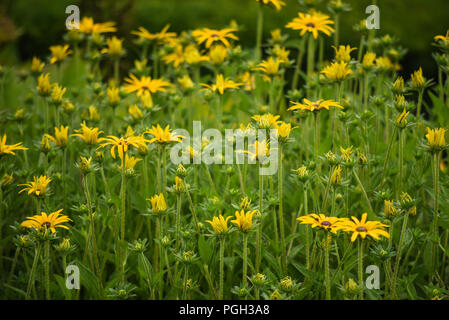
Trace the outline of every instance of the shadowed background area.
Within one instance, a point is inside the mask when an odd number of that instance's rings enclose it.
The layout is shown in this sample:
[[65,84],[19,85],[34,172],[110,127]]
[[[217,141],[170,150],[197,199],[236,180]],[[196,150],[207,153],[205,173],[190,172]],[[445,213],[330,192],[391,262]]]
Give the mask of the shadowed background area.
[[[167,24],[171,25],[170,30],[178,32],[202,27],[221,28],[228,25],[233,18],[242,28],[238,34],[244,47],[252,47],[255,43],[257,4],[255,0],[102,0],[95,1],[85,0],[78,1],[71,0],[3,0],[0,6],[0,63],[9,64],[31,59],[33,55],[44,57],[49,54],[48,47],[56,43],[60,43],[65,30],[65,8],[71,4],[79,5],[81,16],[92,16],[98,22],[113,20],[117,22],[119,36],[123,37],[129,42],[134,38],[128,33],[139,26],[145,26],[150,32],[159,31]],[[388,33],[397,37],[401,45],[409,50],[402,62],[403,68],[402,73],[406,75],[422,65],[425,75],[436,78],[436,66],[431,55],[433,48],[431,44],[433,37],[438,34],[444,34],[449,27],[448,17],[449,1],[445,0],[424,1],[420,0],[394,1],[388,0],[377,0],[380,11],[380,29],[378,34],[383,35]],[[343,14],[341,21],[340,43],[358,47],[360,35],[352,29],[353,25],[368,16],[364,9],[374,1],[370,0],[345,0],[352,7],[352,11]],[[298,0],[284,0],[287,4],[280,13],[265,8],[264,27],[264,38],[268,37],[270,30],[284,27],[297,13],[300,8]],[[327,0],[321,0],[320,6],[323,12],[327,12]],[[298,35],[286,29],[282,31],[289,33],[291,38]],[[331,50],[332,39],[329,39],[327,48]],[[129,54],[136,54],[130,49]]]

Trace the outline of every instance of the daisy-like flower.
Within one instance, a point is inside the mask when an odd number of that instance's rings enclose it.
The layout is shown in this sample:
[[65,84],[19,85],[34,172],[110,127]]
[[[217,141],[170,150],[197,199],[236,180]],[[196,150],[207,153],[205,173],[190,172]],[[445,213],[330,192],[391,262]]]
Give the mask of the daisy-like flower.
[[408,122],[408,120],[407,119],[410,112],[407,112],[405,107],[402,112],[402,113],[399,114],[395,121],[396,126],[399,128],[405,128]]
[[341,227],[341,223],[348,220],[347,218],[328,217],[323,214],[312,213],[307,215],[299,217],[296,220],[300,221],[300,224],[309,224],[313,229],[317,227],[324,230],[329,231],[335,234]]
[[115,152],[116,148],[120,159],[123,159],[123,155],[127,152],[130,146],[132,146],[138,149],[146,146],[146,142],[150,142],[141,136],[137,136],[123,137],[119,138],[115,136],[109,136],[106,138],[101,138],[97,141],[101,142],[106,141],[97,148],[102,148],[106,146],[111,146],[111,155],[115,160],[116,156]]
[[172,64],[176,68],[180,66],[185,60],[185,56],[183,46],[179,44],[174,49],[172,53],[168,54],[161,59],[167,64]]
[[256,212],[256,210],[249,211],[245,212],[244,210],[239,211],[241,212],[237,211],[235,213],[236,220],[231,220],[232,224],[233,222],[241,231],[245,232],[249,231],[252,227],[252,220],[253,216]]
[[335,52],[335,60],[338,62],[344,62],[348,63],[351,59],[350,53],[355,50],[357,49],[355,48],[351,48],[350,45],[345,45],[347,46],[341,45],[338,48],[334,46],[331,46],[334,48]]
[[366,52],[362,60],[362,68],[365,70],[369,70],[373,68],[374,67],[374,63],[376,58],[376,54],[372,52]]
[[165,199],[163,193],[159,193],[161,194],[157,194],[150,198],[145,200],[151,201],[150,202],[154,213],[156,213],[163,212],[167,210],[167,207]]
[[278,11],[280,11],[282,7],[286,5],[284,1],[280,0],[256,0],[258,3],[266,5],[269,5],[273,7]]
[[264,162],[264,160],[268,157],[269,157],[271,150],[270,146],[270,142],[265,141],[267,140],[262,140],[260,141],[256,140],[253,144],[252,143],[248,149],[249,150],[238,150],[235,152],[243,153],[248,155],[250,160],[252,161],[256,160],[260,162]]
[[171,25],[167,24],[160,32],[156,33],[151,33],[146,29],[144,27],[140,27],[139,26],[138,31],[133,31],[130,33],[138,36],[143,39],[154,41],[159,45],[172,40],[176,37],[176,33],[172,32],[167,32]]
[[219,235],[226,233],[228,230],[228,224],[227,226],[228,220],[232,218],[233,217],[229,216],[226,218],[224,218],[220,213],[219,217],[214,216],[212,219],[213,220],[206,220],[212,227],[215,233]]
[[27,228],[32,228],[39,231],[43,228],[50,229],[51,232],[54,233],[56,232],[56,228],[61,228],[69,230],[69,227],[68,227],[62,223],[73,221],[67,216],[60,214],[64,210],[62,209],[59,210],[48,215],[44,212],[41,212],[41,215],[35,215],[31,217],[27,217],[27,220],[21,223],[21,226]]
[[346,232],[352,232],[351,241],[354,242],[359,236],[363,239],[369,236],[376,240],[380,240],[380,236],[385,236],[383,237],[389,238],[390,236],[388,232],[383,229],[390,226],[388,226],[378,221],[367,221],[367,213],[363,213],[360,221],[356,217],[352,216],[352,221],[348,219],[347,221],[342,222],[340,229]]
[[[127,153],[125,156],[125,162],[124,160],[125,165],[125,169],[129,171],[133,171],[135,166],[138,162],[142,160],[141,158],[129,157]],[[120,164],[119,170],[123,169],[122,168],[122,166]]]
[[71,50],[67,50],[69,49],[69,45],[63,45],[65,46],[58,45],[56,46],[51,46],[50,49],[52,56],[50,60],[51,65],[52,64],[54,63],[63,61],[66,57],[72,53],[72,51]]
[[411,75],[411,79],[413,88],[418,89],[423,88],[426,82],[423,76],[422,68],[421,67]]
[[94,23],[94,21],[92,17],[83,17],[83,18],[80,22],[79,28],[79,32],[86,34],[98,34],[105,33],[116,32],[117,30],[115,26],[115,22]]
[[34,194],[38,197],[42,197],[45,196],[47,189],[48,185],[51,181],[51,179],[46,176],[40,176],[38,177],[33,177],[33,181],[31,181],[27,182],[29,183],[17,185],[20,186],[24,186],[26,187],[19,191],[19,194],[26,191],[28,192],[28,195]]
[[46,64],[39,59],[40,58],[34,57],[33,57],[30,68],[30,70],[33,74],[37,74],[41,73],[45,65]]
[[261,129],[266,129],[275,128],[278,124],[282,122],[281,120],[277,120],[281,117],[278,115],[273,115],[270,113],[265,113],[267,114],[259,115],[254,115],[251,119],[255,120],[256,122],[257,127]]
[[427,133],[425,136],[427,140],[427,144],[429,145],[431,149],[438,150],[440,150],[446,146],[445,138],[445,134],[447,130],[448,129],[441,128],[435,129],[431,129],[427,126]]
[[105,41],[107,41],[107,48],[102,49],[101,52],[103,54],[107,54],[113,57],[120,57],[123,53],[123,49],[122,44],[123,40],[119,39],[115,36],[111,37],[113,38],[109,38]]
[[342,160],[346,162],[350,162],[352,159],[351,157],[354,152],[352,144],[350,147],[346,148],[346,149],[341,146],[340,147],[340,151],[342,155]]
[[182,136],[173,133],[171,127],[170,129],[170,125],[167,125],[163,130],[162,128],[158,123],[155,128],[155,126],[154,126],[146,131],[144,133],[152,135],[154,137],[148,142],[152,143],[165,144],[176,142],[181,142]]
[[334,107],[342,109],[344,109],[343,107],[336,102],[332,100],[326,100],[320,99],[316,101],[311,101],[305,98],[304,99],[303,103],[295,102],[291,101],[292,105],[288,110],[301,110],[313,112],[315,111],[319,111],[323,109],[329,110],[330,107]]
[[328,66],[324,68],[321,72],[322,73],[330,80],[335,81],[341,81],[345,79],[354,72],[349,68],[349,67],[347,62],[346,62],[340,61],[342,62],[335,62]]
[[276,124],[276,128],[278,137],[280,138],[280,142],[286,142],[289,138],[289,136],[292,130],[293,130],[298,127],[292,127],[290,123],[288,123],[281,121],[280,123]]
[[137,120],[143,118],[144,114],[143,113],[140,109],[135,103],[128,108],[128,112],[134,120]]
[[217,74],[216,79],[216,83],[211,85],[202,83],[200,85],[214,92],[217,91],[222,95],[224,94],[225,90],[230,89],[238,89],[241,85],[242,87],[243,83],[238,83],[233,81],[228,78],[223,78],[225,77],[221,74]]
[[206,28],[195,30],[191,33],[199,45],[205,42],[205,47],[208,48],[215,42],[219,41],[224,44],[228,49],[231,45],[228,39],[239,40],[238,37],[232,33],[238,30],[234,28],[227,28],[219,30],[212,29]]
[[128,84],[124,85],[125,90],[129,93],[136,92],[139,97],[143,94],[150,94],[158,92],[165,92],[167,87],[171,85],[170,83],[162,79],[153,79],[149,76],[142,76],[139,80],[135,75],[131,74],[125,80]]
[[63,97],[66,91],[66,88],[60,87],[58,83],[54,84],[52,89],[51,92],[50,99],[51,97],[51,102],[57,105],[59,105],[62,103]]
[[[207,62],[211,59],[210,56],[201,55],[200,51],[198,49],[195,45],[191,44],[193,45],[188,45],[184,50],[184,54],[185,62],[190,65],[197,65],[203,62]],[[212,50],[212,49],[213,48],[209,49]]]
[[107,89],[107,100],[110,105],[115,106],[119,104],[120,102],[120,92],[119,88],[112,87]]
[[225,61],[228,56],[228,49],[224,46],[220,44],[219,44],[212,46],[209,50],[208,57],[211,63],[215,65],[220,65]]
[[99,135],[104,132],[99,130],[99,128],[93,128],[87,127],[86,123],[84,121],[81,125],[81,129],[75,130],[76,133],[71,135],[72,136],[76,136],[82,139],[86,144],[93,145],[97,144],[99,139]]
[[28,150],[28,148],[23,147],[21,142],[11,145],[7,145],[6,142],[7,136],[5,133],[0,141],[0,158],[3,156],[8,154],[15,155],[15,152],[13,151],[20,150]]
[[300,36],[303,36],[306,32],[312,34],[315,39],[319,38],[318,37],[318,33],[321,32],[329,36],[335,31],[330,25],[335,23],[331,20],[329,20],[329,16],[315,11],[311,11],[308,13],[303,13],[299,12],[298,17],[294,18],[291,22],[286,25],[286,27],[295,30],[301,30]]
[[46,97],[44,96],[48,96],[50,93],[52,88],[52,84],[50,82],[49,73],[43,73],[39,76],[38,80],[38,84],[37,89],[40,95]]
[[63,148],[67,145],[68,137],[68,131],[69,127],[68,126],[64,127],[65,126],[61,125],[60,128],[54,127],[55,133],[55,135],[53,136],[46,134],[47,138],[48,138],[53,142],[57,145],[56,146]]
[[270,80],[279,73],[280,62],[278,59],[274,59],[271,55],[267,60],[263,60],[254,70],[258,70],[263,72],[265,75],[264,74],[264,79],[268,81]]

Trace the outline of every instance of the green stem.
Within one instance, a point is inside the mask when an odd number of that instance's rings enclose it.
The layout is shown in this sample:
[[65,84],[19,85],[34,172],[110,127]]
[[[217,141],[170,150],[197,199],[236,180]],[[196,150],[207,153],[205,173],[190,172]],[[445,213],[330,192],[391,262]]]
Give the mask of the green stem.
[[331,241],[331,233],[329,232],[325,232],[327,233],[325,241],[325,272],[326,292],[326,300],[331,300],[331,286],[329,270],[329,256]]
[[283,149],[281,144],[279,145],[278,160],[278,190],[279,212],[279,223],[281,242],[281,251],[282,255],[281,262],[281,266],[284,274],[287,275],[287,261],[285,243],[284,219],[283,212],[283,178],[282,155]]
[[45,262],[44,265],[45,271],[44,269],[45,275],[45,280],[46,296],[46,300],[51,300],[50,291],[50,240],[46,240],[45,243],[45,249],[44,258]]
[[256,44],[256,60],[260,60],[260,59],[262,55],[261,48],[262,41],[263,27],[263,10],[262,5],[259,5],[258,11],[257,24]]
[[[440,151],[433,153],[433,169],[434,191],[434,210],[432,226],[431,234],[433,239],[431,240],[436,241],[438,234],[438,210],[439,202],[438,204],[439,196],[439,167]],[[436,242],[433,242],[432,247],[431,254],[432,270],[433,274],[437,268],[438,260],[436,256]]]
[[34,257],[31,270],[29,276],[29,277],[26,294],[25,299],[28,300],[29,300],[32,288],[34,287],[35,274],[37,266],[38,261],[40,257],[41,249],[41,244],[39,241],[36,245]]
[[221,237],[220,240],[220,263],[219,288],[219,300],[222,300],[223,298],[224,284],[224,237]]
[[391,283],[391,293],[390,298],[395,300],[396,296],[396,286],[397,278],[399,270],[399,265],[401,257],[401,254],[404,237],[406,232],[407,224],[409,216],[408,210],[404,217],[403,223],[396,255],[396,259],[395,264],[394,271]]
[[359,289],[360,291],[359,298],[361,300],[365,299],[363,297],[364,284],[363,281],[363,244],[362,239],[358,239],[358,269]]
[[247,249],[248,235],[247,233],[243,233],[243,271],[242,278],[243,286],[246,286],[247,282],[247,254],[248,256]]
[[261,259],[262,261],[261,256],[262,252],[261,252],[262,230],[263,206],[263,176],[261,173],[262,167],[259,163],[259,211],[260,217],[259,224],[257,229],[256,250],[256,273],[258,273],[260,269]]

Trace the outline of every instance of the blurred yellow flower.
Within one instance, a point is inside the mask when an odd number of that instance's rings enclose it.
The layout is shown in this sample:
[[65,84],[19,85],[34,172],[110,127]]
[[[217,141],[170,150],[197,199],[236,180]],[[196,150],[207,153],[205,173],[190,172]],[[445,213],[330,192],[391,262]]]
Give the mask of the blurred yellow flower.
[[220,65],[225,61],[228,56],[228,51],[226,47],[220,44],[219,44],[212,46],[209,51],[208,56],[212,64],[216,65]]
[[335,60],[338,62],[344,62],[348,63],[351,59],[350,53],[354,50],[356,50],[356,48],[351,48],[350,45],[345,45],[347,46],[341,45],[338,48],[334,46],[331,46],[334,48],[335,52]]
[[145,93],[149,94],[159,92],[165,92],[167,87],[171,85],[170,83],[162,79],[153,79],[149,76],[143,76],[139,79],[134,75],[130,73],[129,77],[124,80],[128,83],[124,87],[128,93],[135,92],[136,90],[138,97]]
[[172,130],[168,124],[163,130],[162,128],[158,123],[157,126],[152,126],[152,128],[144,132],[144,133],[152,135],[154,137],[148,142],[152,143],[165,144],[176,142],[181,142],[182,136],[173,133]]
[[270,5],[276,9],[278,11],[280,11],[282,7],[286,5],[284,1],[280,0],[256,0],[258,3],[266,5]]
[[60,128],[54,127],[55,135],[53,136],[46,134],[47,137],[59,147],[63,148],[67,145],[68,139],[68,130],[69,128],[70,127],[61,125]]
[[12,155],[16,155],[14,151],[19,150],[28,150],[28,148],[23,147],[21,142],[11,145],[7,145],[6,142],[7,136],[5,133],[0,141],[0,157],[1,157],[8,154]]
[[67,216],[60,214],[64,210],[61,209],[48,215],[44,212],[39,215],[35,215],[31,217],[27,217],[27,220],[21,223],[21,227],[33,228],[39,231],[43,228],[50,229],[52,233],[56,233],[56,228],[63,228],[69,230],[69,228],[62,223],[73,221]]
[[71,50],[67,50],[69,49],[69,45],[63,45],[65,46],[58,45],[56,46],[51,46],[50,49],[52,56],[50,60],[51,65],[52,64],[54,63],[63,61],[66,57],[72,53],[72,51]]
[[249,231],[252,227],[252,220],[253,216],[256,212],[256,210],[249,211],[245,212],[244,210],[239,211],[241,212],[237,211],[235,213],[235,220],[231,220],[232,223],[236,224],[239,229],[244,232],[245,232]]
[[345,79],[350,75],[353,73],[353,72],[348,65],[348,63],[346,62],[340,61],[342,62],[335,62],[331,64],[331,65],[324,68],[321,72],[322,73],[329,79],[335,81],[341,81]]
[[83,17],[81,21],[80,20],[79,32],[87,34],[98,34],[105,33],[114,32],[118,29],[115,28],[115,22],[94,23],[94,21],[92,17]]
[[344,109],[343,107],[336,102],[332,100],[326,100],[320,99],[316,101],[311,101],[305,98],[304,99],[304,103],[295,102],[291,101],[292,105],[288,110],[302,110],[314,112],[315,111],[319,111],[323,109],[329,110],[330,107],[334,107],[342,109]]
[[153,212],[156,213],[163,212],[167,210],[167,207],[164,195],[162,193],[155,195],[149,199],[145,199],[148,200],[149,200],[152,206]]
[[431,129],[427,126],[427,132],[426,136],[428,145],[433,149],[440,149],[446,146],[445,138],[445,134],[447,130],[448,129],[441,128],[435,129]]
[[128,112],[134,120],[138,120],[142,118],[143,118],[144,114],[143,113],[140,109],[135,103],[128,108]]
[[38,80],[38,84],[37,89],[40,95],[43,96],[47,96],[49,95],[52,88],[52,84],[50,82],[49,73],[43,73],[39,76]]
[[228,49],[231,45],[228,39],[239,40],[238,37],[233,34],[238,29],[231,28],[227,28],[219,30],[212,29],[206,28],[201,29],[193,30],[192,35],[195,39],[199,45],[205,42],[206,49],[208,48],[215,42],[219,41],[224,44]]
[[237,83],[230,79],[226,78],[221,74],[217,74],[216,79],[216,83],[211,85],[201,83],[201,86],[211,90],[213,92],[218,91],[221,95],[225,93],[223,92],[228,89],[238,89],[241,85],[242,87],[243,83]]
[[309,13],[305,13],[299,12],[298,17],[294,18],[291,22],[286,25],[286,27],[295,30],[301,30],[300,36],[303,36],[306,32],[312,34],[315,39],[319,38],[318,37],[318,33],[321,32],[329,36],[335,30],[329,25],[335,23],[331,20],[329,20],[329,16],[319,12],[315,11],[310,11]]
[[123,53],[123,49],[122,44],[123,40],[119,39],[115,36],[111,37],[113,38],[109,38],[105,41],[107,41],[107,48],[103,48],[101,51],[102,54],[106,53],[113,57],[118,57],[122,55]]
[[30,181],[25,184],[20,184],[17,186],[24,186],[26,187],[19,191],[19,194],[25,191],[27,191],[29,195],[34,193],[37,197],[41,197],[45,196],[47,189],[48,185],[51,181],[51,179],[44,175],[45,176],[33,177],[33,181]]
[[226,218],[224,218],[220,213],[219,217],[214,216],[212,219],[212,222],[211,220],[207,220],[204,222],[208,222],[212,227],[215,233],[219,235],[226,233],[228,230],[228,224],[227,226],[228,220],[232,218],[233,217],[229,216]]

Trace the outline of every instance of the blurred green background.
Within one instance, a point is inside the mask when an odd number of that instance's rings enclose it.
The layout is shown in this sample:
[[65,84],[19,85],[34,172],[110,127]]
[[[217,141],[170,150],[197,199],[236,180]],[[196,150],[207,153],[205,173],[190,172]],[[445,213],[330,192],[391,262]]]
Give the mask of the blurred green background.
[[[93,16],[97,22],[113,20],[117,22],[120,36],[130,41],[133,37],[129,35],[130,31],[142,25],[152,32],[159,31],[166,23],[171,25],[170,31],[179,31],[203,27],[223,28],[233,19],[243,28],[238,34],[244,47],[254,47],[257,10],[256,0],[96,0],[2,0],[0,6],[0,64],[11,64],[30,59],[34,55],[44,57],[48,55],[48,46],[60,42],[65,31],[66,5],[75,4],[80,7],[81,16]],[[449,0],[377,0],[380,11],[380,34],[388,33],[399,38],[401,46],[410,49],[402,62],[403,68],[402,73],[406,75],[422,65],[426,76],[436,77],[436,66],[431,55],[434,50],[431,44],[434,35],[444,34],[449,27]],[[352,11],[342,14],[341,44],[359,45],[359,34],[352,29],[353,25],[367,16],[365,9],[374,0],[344,0],[352,6]],[[269,37],[269,31],[276,28],[283,28],[297,13],[300,8],[298,0],[284,0],[287,4],[280,13],[265,7],[264,31],[265,37]],[[322,11],[326,12],[327,0],[321,0]],[[284,29],[293,37],[298,35]],[[130,49],[129,55],[136,54]]]

